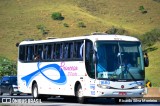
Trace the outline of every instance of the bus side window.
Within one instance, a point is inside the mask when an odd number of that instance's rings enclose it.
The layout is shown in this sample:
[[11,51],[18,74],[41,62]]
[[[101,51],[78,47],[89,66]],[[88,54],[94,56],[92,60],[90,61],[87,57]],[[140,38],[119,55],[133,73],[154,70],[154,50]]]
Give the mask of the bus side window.
[[83,57],[83,53],[84,43],[82,43],[80,49],[80,53],[79,54],[82,59]]
[[56,44],[55,47],[55,52],[54,50],[55,58],[56,59],[60,59],[60,44]]
[[74,48],[73,43],[69,43],[68,54],[68,58],[72,59],[73,57],[73,46]]
[[43,45],[34,45],[34,61],[39,61],[37,60],[43,59]]
[[63,59],[63,43],[61,43],[60,46],[60,59]]
[[46,60],[47,60],[47,57],[48,53],[47,55],[48,49],[48,45],[45,45],[43,51],[43,59]]
[[38,55],[38,45],[34,45],[34,61],[38,60],[39,56]]
[[[75,42],[74,45],[74,58],[80,59],[80,57],[81,59],[83,55],[83,54],[84,53],[80,54],[80,49],[83,43],[84,42]],[[81,55],[82,55],[82,56],[81,56]]]
[[63,57],[64,59],[68,59],[68,51],[69,45],[66,41],[66,43],[64,43],[63,52]]
[[43,59],[43,45],[39,45],[38,48],[38,55],[41,57],[38,59]]
[[52,44],[51,47],[51,59],[53,59],[54,61],[55,57],[55,44]]
[[33,46],[27,46],[27,61],[32,61],[33,59]]
[[[77,49],[77,58],[83,58],[83,42],[78,42]],[[81,51],[81,49],[82,49],[82,50]]]
[[25,61],[25,46],[20,46],[19,51],[19,60],[24,61]]
[[77,42],[74,42],[73,53],[73,58],[76,58],[76,51],[77,47],[76,49],[77,45]]
[[47,44],[46,46],[45,44],[44,51],[44,56],[43,56],[45,60],[47,60],[51,59],[51,45]]

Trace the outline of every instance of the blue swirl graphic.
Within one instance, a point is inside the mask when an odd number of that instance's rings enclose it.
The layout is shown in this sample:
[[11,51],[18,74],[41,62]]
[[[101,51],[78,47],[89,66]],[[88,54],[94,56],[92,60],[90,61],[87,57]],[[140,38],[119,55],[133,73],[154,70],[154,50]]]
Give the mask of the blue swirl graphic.
[[[50,64],[45,66],[41,68],[39,68],[40,63],[39,65],[39,63],[37,64],[38,70],[32,73],[28,74],[28,75],[21,78],[22,80],[26,82],[26,86],[28,86],[33,78],[37,76],[38,74],[42,74],[45,78],[53,83],[60,84],[65,84],[66,82],[66,76],[64,72],[60,66],[56,64]],[[58,71],[60,75],[60,78],[56,80],[54,80],[46,76],[43,72],[47,70],[50,69]]]

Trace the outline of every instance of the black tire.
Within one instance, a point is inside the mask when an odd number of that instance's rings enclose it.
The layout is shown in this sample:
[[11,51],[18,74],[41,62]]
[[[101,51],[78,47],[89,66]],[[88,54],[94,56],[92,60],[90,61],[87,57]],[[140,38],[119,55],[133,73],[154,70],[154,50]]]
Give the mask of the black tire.
[[0,95],[4,95],[3,94],[0,89]]
[[87,98],[82,95],[82,89],[81,85],[78,85],[76,92],[77,102],[81,103],[82,104],[86,103],[87,102]]
[[32,93],[33,99],[37,99],[46,100],[49,98],[45,95],[40,95],[38,92],[38,87],[36,83],[35,83],[32,88]]
[[10,88],[9,91],[9,95],[12,96],[13,94],[13,88]]
[[37,84],[35,83],[32,88],[32,93],[33,99],[39,99],[38,88]]

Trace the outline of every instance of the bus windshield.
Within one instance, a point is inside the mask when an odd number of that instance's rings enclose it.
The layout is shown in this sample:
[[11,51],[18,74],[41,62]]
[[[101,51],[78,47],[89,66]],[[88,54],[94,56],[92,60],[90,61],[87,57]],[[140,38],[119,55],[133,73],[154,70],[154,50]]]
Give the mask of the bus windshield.
[[136,42],[120,41],[98,41],[96,42],[97,54],[96,73],[96,77],[99,79],[106,79],[114,81],[120,81],[122,80],[129,81],[144,80],[144,76],[145,74],[144,70],[143,57],[140,42]]

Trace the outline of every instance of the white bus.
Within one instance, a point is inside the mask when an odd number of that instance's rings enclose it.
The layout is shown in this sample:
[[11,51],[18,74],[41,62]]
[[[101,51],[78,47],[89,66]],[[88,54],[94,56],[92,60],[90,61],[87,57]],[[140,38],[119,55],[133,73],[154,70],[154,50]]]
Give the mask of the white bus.
[[45,99],[49,96],[54,96],[73,97],[77,98],[78,102],[83,103],[89,98],[99,98],[103,97],[108,98],[118,98],[143,97],[145,90],[145,81],[144,83],[145,75],[145,66],[148,66],[148,59],[144,59],[143,55],[140,41],[136,38],[128,36],[120,35],[94,34],[86,36],[65,38],[59,38],[46,40],[30,41],[24,41],[19,44],[18,48],[19,52],[17,73],[19,90],[24,93],[31,94],[33,95],[33,98],[38,98]]

